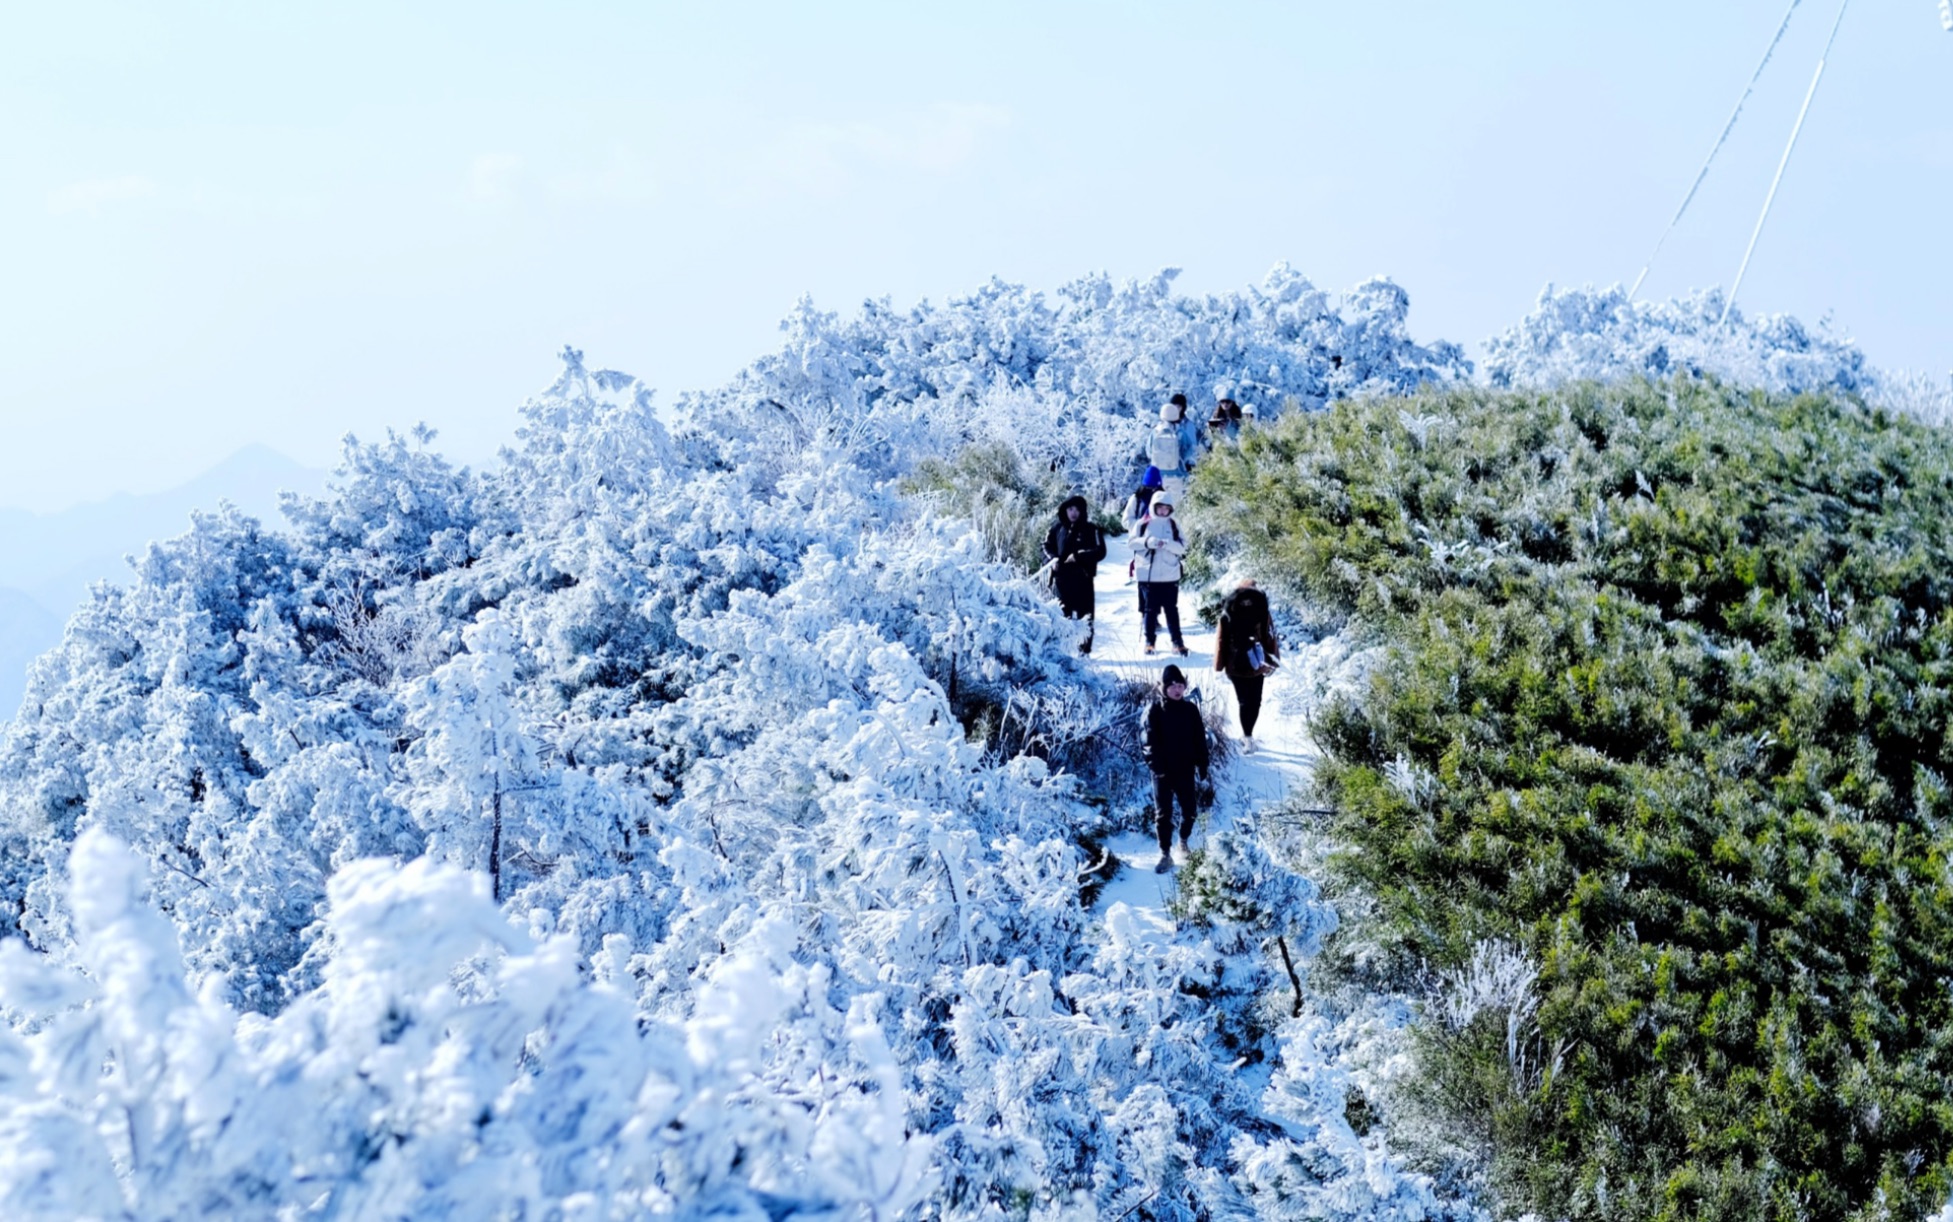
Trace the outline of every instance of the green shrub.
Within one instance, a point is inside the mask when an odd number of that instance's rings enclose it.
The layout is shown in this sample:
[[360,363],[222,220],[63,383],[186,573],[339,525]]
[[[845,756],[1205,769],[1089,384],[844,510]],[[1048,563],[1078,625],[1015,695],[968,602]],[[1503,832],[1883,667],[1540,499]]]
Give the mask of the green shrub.
[[1220,546],[1294,595],[1338,607],[1391,646],[1365,691],[1317,718],[1321,784],[1337,808],[1338,869],[1368,892],[1398,952],[1454,969],[1485,939],[1508,939],[1539,965],[1534,1074],[1499,1074],[1503,1043],[1475,1025],[1424,1042],[1426,1082],[1466,1139],[1491,1143],[1495,1189],[1510,1208],[1572,1218],[1914,1218],[1943,1204],[1953,1183],[1953,900],[1948,874],[1953,677],[1953,467],[1945,434],[1835,398],[1764,398],[1705,380],[1523,394],[1467,390],[1344,404],[1254,433],[1203,465],[1192,494],[1204,522],[1236,525]]
[[972,519],[996,560],[1014,562],[1028,571],[1037,571],[1046,561],[1042,546],[1060,503],[1071,493],[1068,485],[1054,473],[1028,470],[1014,449],[1000,443],[978,443],[965,448],[948,460],[924,460],[904,483],[902,491],[931,498],[943,511]]

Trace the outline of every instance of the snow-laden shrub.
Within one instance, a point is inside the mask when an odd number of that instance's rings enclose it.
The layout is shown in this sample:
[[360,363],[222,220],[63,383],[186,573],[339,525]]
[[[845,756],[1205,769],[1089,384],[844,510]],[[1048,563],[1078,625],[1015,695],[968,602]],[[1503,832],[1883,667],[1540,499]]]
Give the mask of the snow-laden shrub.
[[1475,1207],[1458,1202],[1425,1175],[1408,1172],[1378,1131],[1358,1135],[1344,1113],[1354,1085],[1345,1033],[1323,1018],[1313,1016],[1293,1023],[1283,1035],[1280,1063],[1268,1083],[1262,1106],[1279,1131],[1265,1139],[1238,1139],[1232,1153],[1242,1168],[1239,1178],[1255,1218],[1278,1222],[1324,1219],[1377,1219],[1389,1222],[1473,1222],[1484,1217]]
[[1211,836],[1183,870],[1174,906],[1177,917],[1214,931],[1216,944],[1226,949],[1244,949],[1268,939],[1294,940],[1282,953],[1300,958],[1312,957],[1338,924],[1334,910],[1319,902],[1315,884],[1283,867],[1269,855],[1254,820],[1249,818]]
[[1724,296],[1714,288],[1670,301],[1630,301],[1622,289],[1557,289],[1549,285],[1524,320],[1487,341],[1483,375],[1496,387],[1548,389],[1581,380],[1611,382],[1636,376],[1662,381],[1678,375],[1711,376],[1730,385],[1782,394],[1838,390],[1938,427],[1953,422],[1953,385],[1946,376],[1874,367],[1852,340],[1835,335],[1826,319],[1813,329],[1788,314],[1749,316],[1732,309],[1724,320]]
[[1908,415],[1925,423],[1942,427],[1953,425],[1953,378],[1905,370],[1881,373],[1872,401],[1882,407]]
[[786,322],[783,351],[762,359],[721,390],[680,399],[678,416],[702,427],[684,441],[696,455],[714,452],[769,479],[797,455],[812,451],[885,475],[903,474],[924,458],[942,458],[973,442],[1006,442],[1031,465],[1059,473],[1096,503],[1130,489],[1144,432],[1172,393],[1187,393],[1197,415],[1222,395],[1256,406],[1265,419],[1359,391],[1405,392],[1424,384],[1451,384],[1469,375],[1471,366],[1455,344],[1418,345],[1407,335],[1408,294],[1389,281],[1373,280],[1338,298],[1281,265],[1258,287],[1196,299],[1172,294],[1173,271],[1120,285],[1101,275],[1066,284],[1052,301],[1026,287],[994,281],[972,295],[903,312],[871,300],[854,319],[820,311],[805,301]]
[[629,948],[614,937],[594,964],[580,964],[574,938],[537,939],[511,925],[486,894],[482,878],[422,859],[403,867],[372,860],[341,870],[331,881],[323,982],[273,1019],[239,1013],[187,976],[171,926],[145,900],[141,866],[107,833],[89,830],[74,847],[77,972],[11,943],[0,944],[0,1009],[28,1020],[23,1034],[0,1033],[0,1206],[10,1219],[368,1217],[761,1217],[825,1210],[891,1218],[922,1199],[929,1185],[929,1139],[908,1133],[899,1072],[865,998],[841,1012],[830,1007],[822,975],[793,963],[789,922],[769,914],[703,978],[690,1015],[665,1021],[637,1014],[617,968]]
[[1455,1031],[1468,1027],[1481,1014],[1492,1010],[1507,1015],[1508,1025],[1523,1024],[1538,1006],[1536,990],[1540,969],[1518,946],[1499,939],[1486,939],[1476,945],[1468,962],[1437,974],[1430,1011],[1445,1028]]
[[1002,440],[973,443],[947,459],[923,458],[903,486],[907,491],[924,498],[945,514],[969,520],[976,528],[991,559],[1013,563],[1028,571],[1039,569],[1046,561],[1043,550],[1047,530],[1055,521],[1056,507],[1066,499],[1069,485],[1053,471],[1026,463],[1018,450]]
[[1875,389],[1878,375],[1855,344],[1785,315],[1747,316],[1733,309],[1724,321],[1724,295],[1715,289],[1668,301],[1630,301],[1623,289],[1557,289],[1549,285],[1527,318],[1487,341],[1484,370],[1492,385],[1503,388],[1552,387],[1579,380],[1611,381],[1638,376],[1662,381],[1677,374],[1710,375],[1729,383],[1783,394],[1828,389],[1865,394]]

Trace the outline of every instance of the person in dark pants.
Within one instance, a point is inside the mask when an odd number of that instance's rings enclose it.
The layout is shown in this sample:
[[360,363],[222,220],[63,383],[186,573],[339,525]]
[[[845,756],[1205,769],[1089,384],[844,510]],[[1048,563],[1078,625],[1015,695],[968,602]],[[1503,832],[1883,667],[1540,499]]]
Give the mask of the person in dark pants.
[[1055,521],[1044,543],[1044,552],[1054,563],[1053,582],[1064,614],[1069,618],[1084,619],[1087,632],[1080,653],[1090,654],[1095,624],[1095,574],[1098,563],[1105,558],[1107,550],[1102,530],[1089,520],[1084,496],[1073,496],[1061,504]]
[[[1122,521],[1127,533],[1129,547],[1136,538],[1138,532],[1150,518],[1151,498],[1164,487],[1157,467],[1148,466],[1141,484],[1126,504],[1122,513]],[[1129,560],[1128,583],[1134,582],[1138,559],[1136,551]],[[1138,609],[1141,616],[1145,613],[1144,588],[1139,587]]]
[[1154,778],[1157,830],[1162,855],[1154,870],[1163,873],[1174,867],[1171,849],[1175,826],[1174,807],[1177,802],[1180,813],[1179,841],[1183,852],[1187,852],[1197,813],[1199,783],[1208,777],[1210,761],[1206,730],[1200,709],[1187,698],[1187,679],[1178,666],[1169,664],[1162,673],[1162,695],[1148,705],[1144,718],[1142,737],[1146,762]]
[[1187,539],[1174,519],[1175,497],[1164,489],[1152,496],[1149,519],[1135,532],[1132,546],[1136,562],[1135,572],[1139,585],[1146,654],[1156,653],[1159,615],[1164,612],[1173,648],[1181,657],[1188,655],[1181,628],[1178,603],[1179,582],[1182,575],[1182,560],[1187,550]]
[[1228,677],[1236,693],[1243,736],[1243,752],[1255,751],[1253,732],[1258,719],[1265,679],[1278,665],[1279,647],[1266,595],[1250,580],[1245,580],[1223,601],[1217,632],[1214,666]]

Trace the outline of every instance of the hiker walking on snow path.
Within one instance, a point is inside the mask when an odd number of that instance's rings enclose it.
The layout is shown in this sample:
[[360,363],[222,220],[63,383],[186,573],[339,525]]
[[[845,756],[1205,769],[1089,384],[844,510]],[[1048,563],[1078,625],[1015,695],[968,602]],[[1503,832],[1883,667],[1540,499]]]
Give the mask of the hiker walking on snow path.
[[1177,409],[1176,428],[1180,436],[1183,455],[1190,471],[1192,463],[1202,449],[1200,427],[1184,394],[1176,393],[1169,398],[1167,406]]
[[1194,432],[1192,422],[1188,420],[1186,397],[1177,393],[1169,402],[1160,408],[1160,422],[1154,426],[1147,440],[1146,457],[1160,471],[1164,486],[1176,494],[1183,492],[1186,478],[1192,472],[1194,452]]
[[1217,630],[1214,666],[1229,678],[1237,697],[1245,752],[1255,751],[1253,732],[1259,715],[1265,679],[1278,666],[1279,646],[1266,596],[1252,580],[1244,580],[1223,602]]
[[[1151,498],[1163,487],[1158,468],[1148,465],[1140,486],[1127,501],[1121,516],[1129,544],[1136,543],[1138,532],[1150,517]],[[1129,562],[1127,581],[1131,583],[1135,578],[1137,563],[1137,551],[1134,547]],[[1139,606],[1140,615],[1144,614],[1143,598]]]
[[1061,504],[1044,543],[1044,552],[1054,563],[1053,582],[1064,614],[1069,618],[1084,619],[1087,631],[1079,651],[1089,655],[1092,646],[1095,624],[1094,582],[1097,565],[1107,554],[1103,531],[1088,518],[1086,498],[1074,495]]
[[1181,657],[1189,654],[1183,639],[1178,604],[1179,582],[1182,574],[1181,563],[1187,548],[1186,539],[1174,517],[1176,499],[1171,491],[1163,489],[1153,495],[1150,505],[1151,513],[1132,536],[1147,655],[1156,653],[1159,613],[1164,612],[1173,648]]
[[1149,515],[1151,498],[1164,486],[1159,468],[1149,465],[1144,474],[1141,484],[1127,501],[1122,513],[1122,521],[1129,535],[1135,533]]
[[1154,779],[1156,826],[1161,855],[1155,871],[1164,873],[1174,867],[1171,851],[1175,827],[1174,807],[1177,802],[1180,811],[1179,840],[1184,855],[1197,817],[1199,783],[1209,777],[1210,759],[1205,727],[1199,707],[1187,699],[1187,678],[1177,665],[1169,665],[1163,671],[1161,692],[1146,708],[1142,725],[1142,741],[1145,759]]

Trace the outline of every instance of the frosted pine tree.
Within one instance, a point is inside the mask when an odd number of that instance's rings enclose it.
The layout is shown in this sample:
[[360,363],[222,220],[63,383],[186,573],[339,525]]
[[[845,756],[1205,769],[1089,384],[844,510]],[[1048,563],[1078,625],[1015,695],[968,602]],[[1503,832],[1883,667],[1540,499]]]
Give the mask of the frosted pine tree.
[[513,638],[498,611],[487,608],[463,633],[464,650],[409,689],[406,722],[422,735],[408,755],[406,771],[411,781],[406,803],[427,838],[427,851],[434,859],[485,872],[491,880],[491,894],[498,902],[504,895],[504,863],[522,821],[523,799],[543,786],[536,759],[521,724]]

